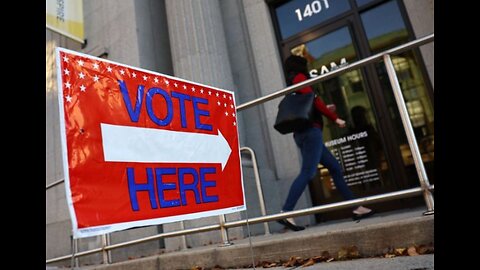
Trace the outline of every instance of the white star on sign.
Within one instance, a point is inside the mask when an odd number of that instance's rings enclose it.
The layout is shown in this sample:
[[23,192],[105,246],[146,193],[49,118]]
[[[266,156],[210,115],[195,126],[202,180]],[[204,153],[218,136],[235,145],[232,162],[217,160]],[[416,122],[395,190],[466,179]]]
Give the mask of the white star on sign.
[[211,91],[208,91],[208,94],[211,95]]
[[99,78],[96,74],[93,79],[94,79],[95,83],[96,82],[100,79]]
[[176,89],[178,85],[178,84],[175,82],[174,85]]
[[86,87],[83,85],[81,85],[80,88],[82,92],[85,92]]
[[107,71],[111,73],[112,72],[112,68],[108,66],[107,69]]
[[154,80],[155,83],[158,83],[159,81],[157,77],[155,77]]
[[93,66],[94,69],[98,70],[99,69],[99,65],[96,63],[94,63]]
[[226,98],[226,96],[227,95],[223,94],[223,98]]
[[72,101],[72,97],[69,95],[66,96],[67,102],[71,102]]
[[232,116],[235,117],[235,113],[232,113]]
[[217,102],[217,103],[220,107],[221,103],[218,101]]
[[143,78],[144,81],[146,81],[148,77],[144,75]]
[[123,70],[120,70],[121,75],[124,75],[125,73],[126,72],[122,69]]
[[195,92],[195,88],[193,87],[191,88],[192,92]]
[[169,85],[169,81],[166,79],[164,79],[165,84],[168,86]]
[[83,60],[80,60],[76,62],[81,66],[85,65],[84,64],[84,61]]
[[219,93],[217,91],[216,96],[217,97],[219,97]]
[[233,108],[234,108],[233,104],[231,104],[230,107]]
[[134,77],[135,79],[137,75],[134,71],[132,74],[133,79]]
[[227,112],[225,112],[225,115],[228,116],[230,114]]
[[82,72],[80,72],[79,75],[80,78],[83,79],[85,78],[85,74]]
[[233,97],[229,96],[229,100],[232,100],[232,98]]
[[71,85],[69,82],[66,82],[65,84],[66,88],[70,89]]
[[227,107],[227,105],[228,104],[224,103],[224,107]]
[[202,93],[202,95],[204,91],[203,88],[200,90],[200,93]]
[[233,122],[233,125],[236,126],[236,122]]
[[68,69],[65,68],[64,71],[65,74],[68,75],[70,74],[68,73],[70,73]]
[[68,62],[67,63],[69,62],[69,58],[65,55],[63,58],[64,62]]
[[187,88],[186,85],[183,85],[184,90],[188,89]]

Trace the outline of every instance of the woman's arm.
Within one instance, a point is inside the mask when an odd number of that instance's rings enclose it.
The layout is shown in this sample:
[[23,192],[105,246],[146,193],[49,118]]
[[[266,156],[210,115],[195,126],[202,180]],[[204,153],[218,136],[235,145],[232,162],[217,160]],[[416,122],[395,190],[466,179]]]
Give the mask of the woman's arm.
[[314,103],[317,110],[318,110],[330,120],[335,122],[338,118],[338,117],[335,113],[328,109],[324,102],[317,96],[318,97],[315,97]]

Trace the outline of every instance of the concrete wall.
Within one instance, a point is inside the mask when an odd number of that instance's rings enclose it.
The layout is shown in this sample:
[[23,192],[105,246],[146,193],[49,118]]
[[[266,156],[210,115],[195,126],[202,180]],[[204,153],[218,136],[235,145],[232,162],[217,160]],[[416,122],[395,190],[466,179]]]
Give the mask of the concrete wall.
[[[404,2],[408,15],[410,21],[412,25],[416,38],[418,38],[434,33],[434,0],[404,0]],[[421,46],[420,48],[428,73],[432,86],[434,86],[434,42]]]

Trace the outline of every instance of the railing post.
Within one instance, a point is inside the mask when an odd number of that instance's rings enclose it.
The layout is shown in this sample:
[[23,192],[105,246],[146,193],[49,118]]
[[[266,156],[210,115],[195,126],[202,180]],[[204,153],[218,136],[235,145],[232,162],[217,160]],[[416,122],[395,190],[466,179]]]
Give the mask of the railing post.
[[[112,261],[112,257],[111,250],[107,250],[108,263],[110,264],[114,261]],[[112,234],[108,233],[106,235],[106,240],[107,246],[111,245],[111,235]]]
[[[186,238],[186,236],[184,235],[181,236],[182,249],[184,250],[188,248]],[[184,231],[185,227],[184,221],[180,221],[180,227],[182,231],[183,229]]]
[[429,189],[430,185],[421,156],[421,155],[415,136],[409,117],[399,82],[394,68],[393,63],[389,54],[384,54],[384,60],[389,78],[400,114],[402,121],[407,137],[410,148],[414,161],[417,173],[419,177],[420,184],[423,191],[423,196],[427,206],[427,210],[424,215],[434,214],[434,200],[432,195]]
[[102,249],[103,263],[108,265],[109,264],[110,264],[109,256],[108,251],[104,248],[108,245],[107,240],[107,236],[106,234],[102,234],[101,237],[102,245]]
[[[252,148],[246,147],[242,147],[241,146],[240,151],[245,151],[249,152],[250,155],[252,160],[253,167],[255,180],[259,199],[260,209],[263,216],[267,215],[266,210],[264,199],[263,192],[261,184],[259,172],[256,157],[254,152]],[[265,235],[269,235],[270,233],[268,223],[264,223]]]
[[72,250],[71,259],[71,267],[69,268],[74,269],[75,269],[76,265],[75,264],[75,254],[77,253],[75,239],[73,237],[73,232],[71,236],[70,234],[71,244],[71,252]]
[[[73,239],[74,243],[74,252],[75,254],[79,252],[79,239]],[[75,262],[75,267],[79,267],[79,258],[77,257],[76,256],[74,260]]]
[[219,215],[220,224],[220,228],[223,244],[220,246],[229,246],[233,244],[229,240],[228,231],[226,227],[225,229],[226,216],[222,214],[223,215]]

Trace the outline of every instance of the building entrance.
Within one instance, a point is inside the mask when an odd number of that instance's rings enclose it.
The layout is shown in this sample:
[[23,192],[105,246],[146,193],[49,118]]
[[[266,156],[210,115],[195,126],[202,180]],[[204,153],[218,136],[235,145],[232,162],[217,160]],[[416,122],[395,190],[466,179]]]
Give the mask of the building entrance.
[[[347,128],[340,128],[328,121],[324,121],[324,136],[325,144],[337,158],[342,166],[347,183],[358,198],[419,186],[418,178],[399,113],[383,62],[379,62],[366,67],[351,71],[313,86],[318,95],[343,119],[347,121]],[[284,40],[280,41],[283,59],[292,54],[306,57],[311,77],[318,76],[414,39],[401,4],[397,0],[385,1],[345,1],[289,1],[275,8],[279,37]],[[432,91],[418,51],[412,50],[392,57],[393,61],[419,145],[430,182],[434,183],[433,167],[434,163],[434,143]],[[319,164],[318,181],[312,181],[310,185],[311,198],[314,206],[342,200],[333,183],[327,170]],[[402,201],[395,201],[374,206],[376,210],[389,210],[422,204],[422,200],[416,198]],[[334,219],[350,216],[351,211],[346,210],[317,216],[318,219]],[[323,9],[316,14],[307,12],[299,19],[299,10],[312,9],[313,2],[322,4]],[[301,21],[310,19],[318,21],[318,25],[304,26]],[[297,26],[298,32],[290,25],[286,29],[285,19]],[[337,12],[336,16],[328,15]]]

